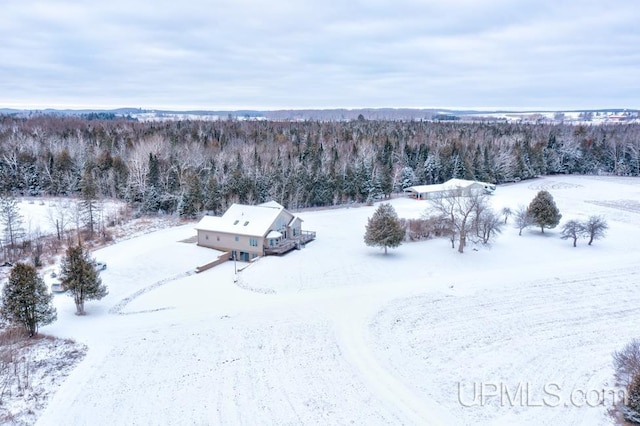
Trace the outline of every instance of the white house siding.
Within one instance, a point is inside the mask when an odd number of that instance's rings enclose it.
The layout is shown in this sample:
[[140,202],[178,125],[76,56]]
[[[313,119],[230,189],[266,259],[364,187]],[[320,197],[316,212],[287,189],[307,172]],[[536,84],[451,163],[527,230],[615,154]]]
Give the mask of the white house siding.
[[[249,253],[251,258],[253,253],[257,256],[263,256],[264,252],[264,238],[257,236],[238,235],[213,231],[199,230],[198,233],[198,245],[223,251],[227,251],[231,252],[235,251],[238,255],[242,252]],[[257,246],[252,246],[250,243],[251,238],[255,238],[257,242]]]

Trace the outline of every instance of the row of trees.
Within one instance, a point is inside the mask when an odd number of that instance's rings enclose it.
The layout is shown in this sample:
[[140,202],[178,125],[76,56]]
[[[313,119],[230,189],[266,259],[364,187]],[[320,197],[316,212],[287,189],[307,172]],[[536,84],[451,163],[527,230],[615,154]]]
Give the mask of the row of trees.
[[361,120],[336,122],[216,121],[144,122],[47,116],[27,118],[0,116],[0,191],[34,195],[82,195],[90,211],[90,200],[103,197],[120,198],[136,204],[140,210],[150,212],[161,211],[191,216],[203,211],[222,212],[232,202],[259,202],[273,199],[290,208],[360,202],[386,196],[416,183],[438,183],[454,177],[501,183],[543,174],[566,173],[598,173],[640,176],[640,125],[580,126],[541,124],[410,122]]
[[45,236],[39,227],[27,227],[17,199],[12,194],[2,194],[0,198],[0,228],[2,232],[0,236],[0,263],[7,261],[12,262],[30,257],[33,264],[37,267],[42,266],[42,256],[46,244],[55,252],[63,242],[70,246],[74,240],[77,244],[81,243],[83,237],[88,240],[92,240],[96,235],[104,239],[108,239],[107,220],[115,221],[116,212],[109,213],[105,211],[95,198],[83,195],[77,200],[57,200],[48,210],[48,219],[50,227],[55,230],[55,234],[51,236]]
[[[501,212],[504,218],[490,208],[486,194],[474,192],[469,193],[460,188],[448,192],[441,197],[431,200],[432,209],[424,214],[422,218],[408,220],[399,218],[392,205],[388,203],[382,203],[367,222],[364,239],[367,246],[376,246],[384,248],[386,254],[388,248],[398,247],[404,240],[414,241],[449,234],[452,249],[458,239],[458,251],[462,254],[469,238],[484,245],[501,233],[509,218],[513,213],[515,218],[514,226],[519,229],[519,235],[522,235],[522,230],[532,225],[539,226],[542,234],[546,228],[555,228],[560,222],[562,216],[551,194],[546,190],[539,191],[527,207],[521,206],[514,213],[506,206]],[[593,215],[583,222],[572,220],[568,221],[563,225],[561,239],[573,239],[574,248],[578,238],[584,237],[589,239],[589,246],[596,239],[603,238],[609,226],[603,217]]]
[[382,203],[368,220],[364,237],[365,243],[369,246],[376,246],[384,248],[386,255],[387,249],[399,246],[404,240],[408,239],[412,241],[445,235],[449,236],[453,249],[458,239],[458,251],[462,253],[470,240],[484,244],[488,243],[501,232],[504,224],[499,216],[489,205],[486,194],[474,192],[468,193],[461,188],[449,191],[441,197],[431,200],[432,209],[424,214],[422,218],[407,220],[399,218],[392,205],[388,203]]
[[603,238],[608,227],[606,220],[601,216],[594,215],[589,217],[586,221],[570,220],[563,224],[561,238],[564,239],[571,239],[573,242],[573,247],[576,247],[577,238],[589,238],[588,245],[591,245],[595,239]]
[[[53,297],[36,268],[32,265],[25,263],[17,263],[11,270],[8,281],[3,288],[0,304],[0,317],[7,322],[22,327],[32,336],[36,334],[40,326],[49,324],[56,320],[58,314],[52,304]],[[81,246],[73,246],[68,248],[61,266],[61,283],[63,287],[74,299],[77,315],[85,315],[84,303],[88,300],[99,300],[108,294],[106,286],[102,284],[101,280],[94,266],[95,261],[91,258],[88,251]]]
[[[535,197],[527,207],[520,206],[515,213],[515,227],[519,229],[519,235],[522,235],[522,230],[532,225],[536,225],[540,227],[542,234],[545,228],[555,228],[560,222],[562,216],[551,194],[547,191],[541,190]],[[592,215],[586,221],[570,220],[564,223],[561,230],[561,239],[571,239],[575,248],[579,238],[588,238],[588,245],[592,245],[593,241],[604,237],[607,229],[608,225],[604,217],[596,215]],[[512,212],[510,208],[504,208],[502,212],[505,218],[505,223]]]

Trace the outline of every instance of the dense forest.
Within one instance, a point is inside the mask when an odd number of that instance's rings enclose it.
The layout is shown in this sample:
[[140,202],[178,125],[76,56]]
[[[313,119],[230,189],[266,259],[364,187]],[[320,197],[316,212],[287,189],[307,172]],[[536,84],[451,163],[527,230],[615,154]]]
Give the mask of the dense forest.
[[566,173],[640,176],[640,124],[582,126],[559,124],[483,123],[357,120],[349,121],[245,121],[239,120],[143,122],[114,118],[41,115],[28,118],[0,115],[0,192],[18,195],[76,196],[88,191],[98,197],[111,197],[126,200],[143,212],[165,212],[193,216],[202,211],[220,213],[232,202],[254,203],[274,199],[290,208],[361,202],[387,196],[410,185],[436,183],[455,177],[498,183],[530,178],[536,175]]

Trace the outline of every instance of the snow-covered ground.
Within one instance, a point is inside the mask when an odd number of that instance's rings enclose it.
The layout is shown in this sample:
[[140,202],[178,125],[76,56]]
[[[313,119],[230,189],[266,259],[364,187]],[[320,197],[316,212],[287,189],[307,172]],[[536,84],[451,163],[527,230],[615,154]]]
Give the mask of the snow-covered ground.
[[[71,297],[55,295],[59,320],[40,332],[64,338],[72,338],[88,347],[87,355],[53,396],[37,422],[42,425],[149,424],[584,424],[609,424],[606,404],[590,408],[577,393],[612,387],[611,353],[638,335],[640,296],[636,289],[640,271],[640,179],[566,176],[555,176],[500,186],[490,200],[496,208],[526,204],[543,188],[551,191],[565,219],[603,214],[611,226],[606,238],[589,247],[583,239],[576,248],[559,237],[559,230],[525,230],[520,238],[517,229],[508,226],[492,246],[456,253],[445,238],[403,245],[387,254],[363,244],[364,224],[376,207],[345,208],[301,213],[304,229],[317,231],[317,240],[283,257],[266,257],[244,268],[234,284],[234,265],[231,261],[198,275],[194,268],[216,258],[217,252],[183,241],[196,234],[192,225],[170,228],[131,239],[97,251],[95,256],[110,266],[101,274],[111,293],[101,301],[88,302],[86,317],[76,317]],[[429,206],[426,202],[397,198],[392,202],[401,217],[417,217]],[[511,401],[490,396],[492,386],[511,393]],[[474,387],[486,393],[474,402]]]
[[[66,230],[75,229],[79,206],[79,202],[75,199],[60,197],[19,197],[16,199],[22,218],[21,226],[25,234],[30,238],[34,233],[45,234],[55,234],[56,230],[56,222]],[[125,208],[126,204],[119,200],[104,199],[95,202],[96,212],[95,220],[107,222],[117,217],[120,209]],[[4,232],[4,227],[0,223],[0,233]]]

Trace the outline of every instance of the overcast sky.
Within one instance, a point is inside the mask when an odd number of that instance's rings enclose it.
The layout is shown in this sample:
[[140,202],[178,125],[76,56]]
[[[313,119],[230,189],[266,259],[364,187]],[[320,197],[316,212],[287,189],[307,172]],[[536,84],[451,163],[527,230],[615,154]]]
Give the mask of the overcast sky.
[[273,1],[241,0],[106,0],[3,0],[0,15],[0,107],[35,108],[97,108],[138,107],[152,109],[258,109],[360,107],[427,107],[541,109],[640,108],[640,4],[635,0],[437,0],[367,0]]

